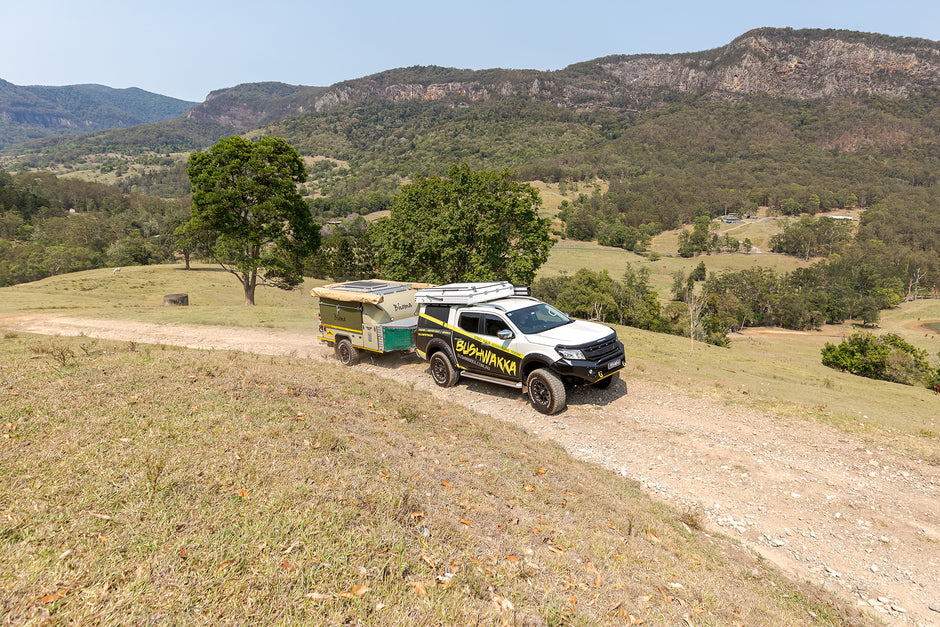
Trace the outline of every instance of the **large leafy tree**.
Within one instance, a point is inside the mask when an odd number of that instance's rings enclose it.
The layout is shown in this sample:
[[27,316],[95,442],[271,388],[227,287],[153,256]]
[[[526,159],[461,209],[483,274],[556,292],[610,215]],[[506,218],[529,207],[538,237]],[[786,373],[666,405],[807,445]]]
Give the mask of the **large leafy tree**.
[[538,268],[547,260],[552,241],[548,220],[539,217],[537,211],[541,203],[537,190],[514,180],[509,171],[473,171],[465,164],[451,166],[446,178],[416,176],[414,182],[404,186],[392,206],[390,217],[376,224],[373,233],[376,245],[378,269],[388,278],[439,283],[474,281],[507,280],[517,284],[530,284]]
[[[306,169],[299,153],[282,139],[275,137],[262,137],[256,143],[235,135],[221,140],[204,153],[194,153],[189,160],[187,172],[192,185],[191,219],[182,229],[193,241],[206,242],[206,253],[226,270],[236,276],[243,286],[246,305],[255,303],[255,288],[259,283],[289,290],[303,282],[303,261],[319,246],[319,229],[296,186],[306,180]],[[198,237],[199,232],[208,237]]]

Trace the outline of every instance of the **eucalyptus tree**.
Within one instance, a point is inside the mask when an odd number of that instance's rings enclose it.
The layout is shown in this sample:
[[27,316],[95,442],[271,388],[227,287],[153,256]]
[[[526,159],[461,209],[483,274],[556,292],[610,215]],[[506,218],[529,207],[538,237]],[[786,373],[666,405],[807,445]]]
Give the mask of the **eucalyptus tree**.
[[438,283],[473,281],[508,280],[518,284],[530,284],[538,268],[546,261],[553,240],[549,232],[549,221],[537,215],[541,201],[537,190],[530,185],[515,181],[508,171],[474,171],[464,164],[451,166],[446,178],[416,176],[414,182],[403,186],[387,218],[376,224],[372,231],[377,253],[377,266],[387,278]]
[[255,289],[258,284],[291,290],[302,282],[304,261],[320,244],[319,228],[297,188],[306,178],[306,168],[298,152],[281,138],[269,136],[252,142],[237,135],[220,140],[206,152],[193,154],[189,159],[187,172],[192,185],[191,219],[180,229],[193,241],[205,242],[206,248],[203,252],[238,279],[242,285],[246,304],[255,305]]

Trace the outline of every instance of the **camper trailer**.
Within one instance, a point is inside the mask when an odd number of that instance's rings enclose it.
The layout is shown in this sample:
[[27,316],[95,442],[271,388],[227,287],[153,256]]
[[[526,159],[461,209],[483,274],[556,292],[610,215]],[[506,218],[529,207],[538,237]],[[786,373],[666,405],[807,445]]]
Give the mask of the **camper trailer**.
[[319,299],[319,322],[318,339],[334,346],[337,358],[345,365],[355,365],[360,360],[360,349],[376,353],[386,353],[396,351],[412,351],[414,347],[414,335],[417,324],[417,308],[414,297],[417,290],[428,285],[397,282],[377,279],[337,283],[315,288],[310,293]]

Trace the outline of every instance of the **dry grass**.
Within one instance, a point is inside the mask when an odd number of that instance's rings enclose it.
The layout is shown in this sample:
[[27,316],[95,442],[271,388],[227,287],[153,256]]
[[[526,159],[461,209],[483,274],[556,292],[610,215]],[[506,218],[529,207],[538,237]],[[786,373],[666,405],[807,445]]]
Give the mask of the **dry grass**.
[[[57,276],[37,282],[2,289],[4,296],[0,300],[0,314],[33,313],[52,313],[149,322],[254,327],[309,331],[315,329],[317,312],[309,289],[328,281],[308,280],[296,290],[288,291],[260,286],[256,290],[256,307],[245,307],[242,289],[235,277],[216,266],[195,263],[192,270],[186,272],[180,264],[126,267],[117,272],[109,268]],[[190,303],[189,307],[164,307],[163,294],[188,293]]]
[[[826,422],[858,434],[880,446],[891,446],[928,461],[940,459],[940,423],[937,396],[925,388],[870,380],[822,366],[820,353],[826,342],[837,343],[857,330],[849,323],[809,332],[791,332],[780,329],[749,329],[742,335],[732,335],[730,349],[698,345],[690,356],[689,340],[620,326],[616,329],[629,348],[630,376],[685,390],[687,393]],[[620,278],[627,264],[649,269],[651,282],[663,301],[668,298],[674,272],[689,272],[702,261],[710,273],[767,265],[782,273],[810,264],[785,255],[731,254],[705,255],[688,259],[664,256],[656,261],[617,249],[584,242],[562,241],[553,249],[548,263],[540,271],[540,277],[575,272],[581,267],[608,271],[613,278]],[[933,365],[940,350],[940,333],[924,325],[940,322],[940,300],[920,300],[883,313],[876,333],[896,333],[927,353]],[[675,254],[675,232],[658,236],[657,245],[665,252]],[[771,232],[773,221],[750,225]]]
[[[730,349],[697,345],[690,357],[688,339],[622,327],[617,331],[630,348],[628,376],[682,389],[687,393],[825,421],[885,445],[896,446],[924,459],[940,458],[940,438],[926,435],[939,433],[936,395],[926,389],[870,380],[822,367],[820,352],[826,342],[837,342],[854,332],[850,324],[807,333],[793,333],[770,329],[733,336]],[[53,277],[39,282],[0,289],[0,314],[44,313],[171,324],[198,324],[282,330],[313,334],[316,321],[315,301],[308,289],[323,281],[311,281],[293,292],[259,288],[256,307],[244,307],[239,284],[229,274],[207,265],[188,272],[175,265],[123,268],[120,274],[104,269]],[[883,312],[879,332],[895,332],[927,352],[934,364],[940,346],[940,333],[923,328],[926,323],[940,321],[940,299],[906,303],[894,310]],[[656,267],[681,260],[665,258],[654,263],[616,249],[604,249],[599,253],[596,245],[582,244],[583,248],[565,251],[569,268],[579,264],[599,268],[604,257],[623,261],[625,254]],[[163,307],[164,293],[189,292],[190,307]],[[742,254],[705,257],[706,265],[714,260],[748,257]]]
[[811,588],[785,581],[734,543],[688,530],[675,510],[651,502],[630,482],[573,459],[557,447],[496,420],[435,402],[430,396],[326,362],[104,342],[14,335],[0,340],[0,621],[5,623],[110,624],[176,623],[321,624],[637,624],[658,625],[865,624],[856,611]]
[[[628,366],[624,378],[651,381],[666,389],[680,389],[687,394],[826,423],[855,434],[876,445],[893,448],[918,458],[927,460],[940,456],[940,438],[924,434],[940,432],[939,399],[932,391],[920,386],[909,386],[864,378],[822,366],[820,352],[826,342],[840,342],[843,333],[851,334],[851,325],[843,327],[827,327],[817,332],[790,332],[779,329],[748,330],[746,335],[734,335],[729,349],[697,343],[690,355],[690,339],[643,331],[627,327],[615,327],[629,350]],[[923,332],[907,329],[899,311],[899,321],[887,320],[879,332],[896,331],[915,342],[933,342],[932,355],[936,355],[937,339],[923,338]]]

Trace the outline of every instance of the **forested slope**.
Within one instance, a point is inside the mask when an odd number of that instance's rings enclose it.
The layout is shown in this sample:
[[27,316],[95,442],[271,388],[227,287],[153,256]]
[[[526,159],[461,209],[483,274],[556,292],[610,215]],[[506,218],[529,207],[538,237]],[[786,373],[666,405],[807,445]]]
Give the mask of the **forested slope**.
[[177,118],[194,103],[152,93],[136,88],[116,89],[100,85],[42,86],[18,86],[0,79],[0,148],[22,143],[32,139],[54,136],[73,136],[106,129],[124,127]]

